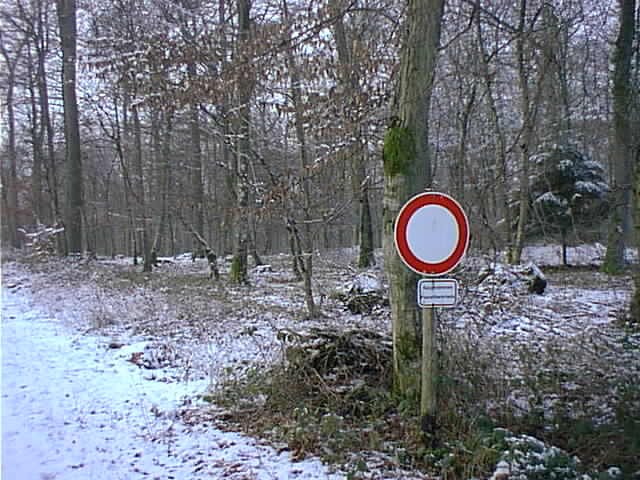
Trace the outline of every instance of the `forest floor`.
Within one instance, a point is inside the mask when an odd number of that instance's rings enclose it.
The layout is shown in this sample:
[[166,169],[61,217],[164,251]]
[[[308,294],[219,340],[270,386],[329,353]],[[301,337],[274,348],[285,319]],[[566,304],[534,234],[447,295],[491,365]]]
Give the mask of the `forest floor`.
[[[354,251],[335,251],[314,257],[314,293],[324,315],[314,321],[306,318],[301,284],[291,275],[287,254],[268,257],[269,265],[251,269],[249,286],[231,286],[225,282],[229,264],[221,261],[221,281],[209,280],[205,260],[191,261],[189,254],[165,260],[152,274],[145,274],[128,259],[42,259],[5,252],[2,268],[2,478],[151,478],[166,479],[227,478],[233,479],[392,478],[498,478],[502,467],[512,472],[569,471],[608,472],[614,479],[619,466],[626,479],[640,469],[640,333],[623,321],[632,286],[630,276],[609,277],[596,270],[603,249],[588,246],[570,250],[572,268],[558,268],[557,248],[529,248],[525,253],[544,270],[549,283],[543,295],[529,294],[519,274],[486,258],[470,256],[456,274],[463,289],[458,307],[440,311],[442,437],[437,449],[420,448],[409,407],[394,409],[394,400],[381,393],[390,378],[382,378],[368,390],[365,379],[349,378],[339,386],[334,373],[311,384],[306,392],[292,384],[292,371],[278,367],[291,363],[291,338],[331,337],[335,332],[371,332],[367,337],[387,345],[390,328],[389,308],[378,304],[363,313],[351,313],[343,303],[354,282],[385,290],[380,266],[363,272],[353,267]],[[338,409],[346,403],[368,405],[356,412],[333,411],[315,401],[330,398]]]

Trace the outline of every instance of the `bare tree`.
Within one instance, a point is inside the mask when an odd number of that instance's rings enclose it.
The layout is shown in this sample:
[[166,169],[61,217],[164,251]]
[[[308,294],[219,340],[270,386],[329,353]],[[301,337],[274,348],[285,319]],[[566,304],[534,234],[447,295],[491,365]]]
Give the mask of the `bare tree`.
[[[496,51],[490,52],[487,47],[479,8],[475,12],[476,35],[479,57],[479,68],[484,85],[484,96],[488,110],[490,128],[493,133],[495,173],[491,185],[495,190],[496,201],[493,213],[494,218],[502,220],[500,246],[511,243],[512,232],[511,231],[512,219],[509,195],[508,196],[509,168],[507,157],[507,140],[505,130],[501,123],[501,113],[496,98],[496,76],[491,70],[491,59],[497,55]],[[501,211],[497,211],[500,207]]]
[[529,216],[529,161],[533,139],[535,120],[535,110],[532,106],[531,99],[531,91],[529,66],[527,58],[526,38],[527,0],[520,0],[518,29],[516,43],[516,56],[519,84],[521,92],[521,105],[522,125],[520,145],[521,152],[520,173],[519,215],[514,242],[510,247],[509,256],[509,263],[516,264],[520,262],[523,247],[525,240],[525,230]]
[[[312,286],[313,264],[313,244],[311,228],[311,181],[310,177],[307,141],[304,124],[304,115],[302,99],[302,84],[299,70],[295,60],[292,42],[287,40],[286,51],[287,67],[289,72],[291,87],[291,100],[294,111],[294,121],[296,138],[298,147],[300,186],[302,194],[302,210],[303,214],[302,235],[297,224],[292,218],[288,219],[288,226],[292,231],[292,239],[294,243],[294,249],[299,257],[298,266],[302,275],[304,284],[305,300],[309,317],[314,318],[317,314],[316,307],[313,296]],[[285,23],[285,32],[286,38],[290,38],[290,18],[287,0],[282,0],[283,15]]]
[[16,125],[14,105],[14,95],[16,79],[16,69],[22,55],[25,43],[24,39],[20,39],[13,44],[13,48],[9,47],[6,36],[0,31],[0,53],[1,53],[7,68],[7,76],[6,95],[5,99],[7,112],[9,173],[7,182],[2,182],[7,185],[6,200],[7,229],[9,244],[16,248],[20,247],[17,233],[18,219],[18,185],[16,139]]
[[[358,267],[365,268],[375,264],[373,234],[369,188],[371,182],[366,173],[366,158],[361,131],[361,124],[356,118],[350,125],[351,134],[355,139],[353,150],[352,169],[354,197],[358,199],[359,206],[358,237],[360,248],[358,260]],[[331,6],[335,14],[334,34],[340,69],[339,79],[343,89],[344,99],[353,101],[359,94],[360,73],[352,51],[353,39],[348,38],[344,22],[346,1],[338,0],[331,0]],[[355,106],[347,111],[353,110],[357,112],[359,108]]]
[[249,228],[247,212],[249,196],[248,178],[249,158],[251,150],[250,143],[251,101],[255,83],[253,68],[251,64],[251,25],[250,12],[251,4],[249,0],[237,0],[238,16],[237,68],[238,74],[236,85],[238,100],[237,132],[236,153],[236,205],[234,217],[234,253],[230,275],[230,280],[235,283],[248,283],[247,267]]
[[57,7],[62,48],[63,70],[63,88],[66,158],[66,187],[67,203],[65,227],[68,252],[73,253],[82,253],[82,242],[83,186],[78,106],[76,94],[76,53],[77,49],[76,0],[57,0]]
[[631,71],[635,30],[635,0],[619,0],[619,30],[613,54],[613,64],[614,68],[612,89],[613,107],[613,136],[610,149],[614,183],[613,188],[613,202],[610,219],[608,245],[603,269],[609,273],[618,273],[624,268],[625,260],[624,253],[626,244],[630,243],[632,228],[632,188],[634,148],[634,140],[631,128],[632,123],[631,110],[634,104],[633,97],[638,95],[631,82]]
[[[636,149],[635,160],[636,164],[635,173],[635,233],[636,247],[640,253],[640,167],[637,166],[640,164],[640,145],[636,145]],[[634,275],[635,291],[632,298],[630,306],[630,312],[632,320],[637,324],[640,325],[640,260],[636,265]]]

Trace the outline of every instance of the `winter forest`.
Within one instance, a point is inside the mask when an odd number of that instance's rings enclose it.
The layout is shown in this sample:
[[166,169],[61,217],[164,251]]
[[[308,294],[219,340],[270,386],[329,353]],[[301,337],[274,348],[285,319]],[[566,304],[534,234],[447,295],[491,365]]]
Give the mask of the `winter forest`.
[[[3,0],[0,4],[0,133],[2,240],[2,476],[9,478],[146,478],[547,479],[639,479],[640,470],[640,5],[632,0]],[[460,285],[453,308],[419,308],[415,274],[400,259],[394,241],[395,222],[405,201],[423,191],[441,192],[457,200],[468,216],[470,247],[462,263],[447,275]],[[38,403],[84,420],[63,433],[53,417],[42,420]],[[95,448],[93,455],[73,447],[51,457],[46,437]],[[101,444],[104,424],[120,450]],[[27,441],[21,421],[25,408],[34,440]],[[63,400],[67,387],[77,395],[73,408]],[[93,359],[115,367],[107,372],[91,365]],[[71,358],[84,366],[70,372]]]

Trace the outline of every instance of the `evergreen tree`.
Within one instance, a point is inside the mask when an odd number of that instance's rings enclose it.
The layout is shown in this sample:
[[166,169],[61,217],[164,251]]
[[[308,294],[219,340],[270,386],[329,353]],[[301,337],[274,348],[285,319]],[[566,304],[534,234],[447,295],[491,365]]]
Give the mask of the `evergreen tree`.
[[572,228],[588,225],[592,221],[601,217],[605,212],[607,195],[609,188],[605,178],[605,173],[602,165],[570,146],[555,146],[551,150],[534,157],[537,168],[532,180],[531,193],[534,214],[532,222],[546,233],[559,233],[562,241],[562,253],[563,265],[567,264],[566,248],[567,244],[567,235]]

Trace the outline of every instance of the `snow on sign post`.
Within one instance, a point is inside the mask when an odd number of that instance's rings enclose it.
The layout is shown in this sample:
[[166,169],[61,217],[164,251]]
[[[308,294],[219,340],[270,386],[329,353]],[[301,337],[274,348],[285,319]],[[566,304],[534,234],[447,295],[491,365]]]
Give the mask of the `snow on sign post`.
[[417,286],[418,305],[422,308],[423,337],[422,344],[421,387],[420,413],[422,418],[422,429],[426,437],[435,440],[436,428],[436,405],[437,349],[435,339],[436,326],[433,313],[435,307],[453,307],[457,301],[458,283],[453,279],[432,278],[446,274],[455,268],[465,255],[469,242],[469,225],[467,217],[459,203],[448,195],[437,192],[425,192],[412,197],[401,209],[395,223],[394,240],[399,256],[410,269],[421,275],[432,277],[420,279]]

